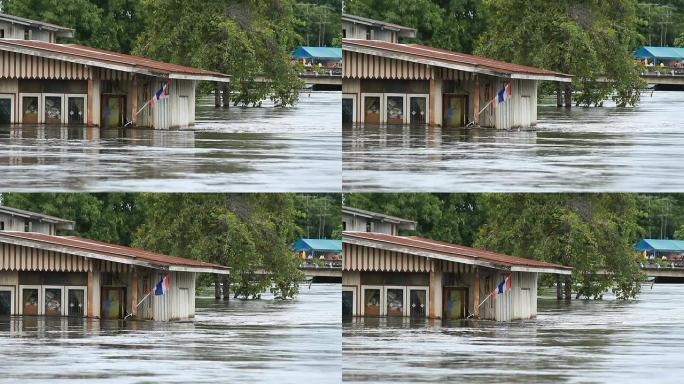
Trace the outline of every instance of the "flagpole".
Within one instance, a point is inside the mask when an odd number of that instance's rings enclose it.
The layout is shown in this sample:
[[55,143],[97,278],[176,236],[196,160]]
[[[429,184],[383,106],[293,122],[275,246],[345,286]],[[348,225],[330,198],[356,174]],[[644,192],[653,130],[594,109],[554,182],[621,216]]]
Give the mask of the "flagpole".
[[[490,292],[486,298],[479,304],[477,308],[479,309],[492,295],[492,293],[498,290],[498,285],[494,290]],[[507,275],[504,280],[503,285],[504,283],[504,291],[502,294],[506,292],[505,289],[506,282],[508,281],[509,277],[508,275]],[[472,317],[472,314],[468,316],[468,318]]]
[[497,96],[493,99],[492,99],[479,111],[478,115],[482,114],[482,113],[486,108],[490,106],[496,97],[499,97]]
[[151,98],[150,100],[149,100],[144,104],[142,108],[141,108],[137,111],[136,116],[140,114],[149,104],[152,100]]

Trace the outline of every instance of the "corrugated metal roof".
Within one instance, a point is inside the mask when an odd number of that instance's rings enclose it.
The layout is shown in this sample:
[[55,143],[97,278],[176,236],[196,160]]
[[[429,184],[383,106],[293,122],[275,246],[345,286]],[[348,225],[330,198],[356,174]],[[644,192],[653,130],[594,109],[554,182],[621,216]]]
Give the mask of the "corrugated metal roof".
[[39,21],[17,16],[4,13],[0,13],[0,20],[4,20],[7,21],[35,27],[39,27],[45,29],[56,31],[70,32],[73,33],[75,29],[65,27],[50,23]]
[[4,212],[11,215],[15,215],[28,218],[40,220],[53,223],[75,223],[71,220],[68,220],[52,216],[42,214],[28,211],[11,207],[5,206],[0,206],[0,212]]
[[292,58],[296,59],[300,59],[305,58],[310,59],[310,58],[322,60],[342,60],[342,49],[333,47],[321,47],[301,46],[292,52]]
[[306,250],[310,250],[324,252],[342,252],[342,240],[318,239],[309,239],[303,238],[298,240],[292,244],[292,249],[296,251]]
[[41,248],[41,245],[52,245],[66,248],[67,254],[69,250],[76,251],[85,251],[94,254],[109,257],[119,258],[125,261],[140,260],[154,265],[161,268],[178,267],[194,268],[198,270],[205,269],[210,269],[227,272],[230,268],[216,264],[178,257],[165,255],[145,250],[106,243],[88,239],[72,236],[55,236],[37,233],[23,232],[0,232],[0,242],[7,242],[13,239],[27,240],[34,243],[36,248]]
[[343,21],[354,22],[362,24],[390,30],[397,31],[409,32],[410,36],[414,38],[417,31],[417,29],[400,25],[377,20],[345,13],[341,16]]
[[510,74],[528,75],[534,77],[545,77],[563,79],[570,81],[573,75],[522,65],[509,63],[483,57],[461,53],[415,44],[402,44],[371,40],[343,39],[343,49],[355,50],[355,47],[375,49],[380,55],[382,51],[401,54],[414,59],[424,59],[429,60],[438,66],[440,63],[447,64],[453,64],[472,67],[475,73],[480,68],[498,73],[512,75]]
[[641,251],[647,250],[654,250],[664,252],[684,252],[684,241],[680,240],[649,239],[642,239],[634,245],[634,249]]
[[684,60],[684,48],[672,47],[661,47],[647,46],[643,46],[632,53],[633,57],[642,59],[646,58],[653,59],[680,60]]
[[383,214],[361,209],[345,206],[342,207],[342,212],[348,214],[353,215],[357,215],[378,220],[387,222],[401,224],[399,223],[411,224],[415,225],[417,223],[415,221],[401,218],[393,216]]
[[[435,252],[444,255],[450,255],[469,258],[476,260],[483,260],[495,264],[508,267],[518,266],[523,267],[543,269],[552,269],[569,271],[573,268],[557,264],[497,253],[481,249],[468,247],[419,237],[414,237],[394,236],[378,233],[356,232],[343,232],[344,241],[348,238],[356,238],[398,245],[414,249],[418,252],[423,251]],[[424,256],[422,252],[417,254]]]
[[188,75],[200,77],[205,77],[209,80],[216,78],[228,80],[229,76],[217,72],[207,71],[195,68],[161,62],[142,57],[130,55],[73,44],[59,44],[30,40],[0,39],[0,50],[12,50],[28,54],[42,56],[46,54],[58,54],[60,60],[79,62],[78,59],[87,60],[89,65],[107,67],[107,64],[131,67],[131,72],[150,72],[161,75]]

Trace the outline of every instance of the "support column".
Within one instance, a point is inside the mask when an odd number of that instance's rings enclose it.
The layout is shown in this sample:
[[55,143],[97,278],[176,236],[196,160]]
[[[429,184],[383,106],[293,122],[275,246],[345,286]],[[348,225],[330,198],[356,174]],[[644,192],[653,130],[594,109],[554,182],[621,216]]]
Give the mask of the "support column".
[[215,108],[220,108],[221,106],[221,94],[218,82],[214,82],[214,100]]
[[557,300],[562,300],[563,296],[562,287],[561,276],[560,274],[556,274],[556,290]]
[[562,87],[562,86],[561,82],[556,82],[556,97],[557,107],[559,108],[563,106]]
[[138,95],[137,76],[133,75],[131,82],[130,96],[131,102],[130,101],[131,109],[131,127],[137,126],[137,121],[138,99]]
[[473,117],[473,122],[475,126],[479,126],[479,122],[480,100],[480,79],[479,75],[475,74],[475,86],[473,94],[473,106],[474,110]]
[[566,83],[564,84],[565,92],[565,108],[571,108],[572,106],[572,87],[571,83]]
[[[95,292],[94,285],[94,273],[90,270],[87,274],[87,318],[93,318],[94,302],[94,296]],[[89,83],[90,85],[90,80]]]
[[430,272],[429,279],[429,309],[428,318],[442,318],[442,281],[443,273],[440,271],[436,271],[434,272]]
[[479,319],[479,315],[480,293],[480,278],[479,269],[476,265],[474,268],[473,295],[473,318]]
[[131,309],[130,313],[132,318],[135,319],[137,318],[138,290],[138,278],[136,268],[133,266],[130,275],[130,283],[129,283],[131,299]]
[[93,110],[94,112],[94,81],[91,77],[87,82],[87,107],[86,105],[87,113],[87,119],[86,123],[89,127],[95,125],[93,120],[94,116]]
[[434,104],[436,101],[435,90],[436,88],[434,79],[430,79],[429,82],[429,120],[428,122],[429,126],[434,126],[436,121],[435,116],[435,111]]
[[564,278],[565,278],[564,287],[565,295],[565,299],[566,301],[570,301],[572,292],[571,291],[571,276],[569,275],[565,275]]
[[222,275],[223,287],[223,300],[228,301],[230,300],[230,287],[229,276],[227,275]]
[[230,90],[229,83],[222,83],[223,95],[223,108],[229,108],[230,104]]
[[218,274],[214,274],[214,282],[215,288],[214,292],[215,300],[220,300],[221,298],[221,287],[220,283],[219,276]]

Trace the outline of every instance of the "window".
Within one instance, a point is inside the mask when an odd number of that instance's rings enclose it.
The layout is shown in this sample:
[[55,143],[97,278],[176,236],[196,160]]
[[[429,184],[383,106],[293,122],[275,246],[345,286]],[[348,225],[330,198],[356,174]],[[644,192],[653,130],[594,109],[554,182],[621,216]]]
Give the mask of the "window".
[[5,37],[5,33],[4,29],[0,29],[0,38],[4,38]]
[[[342,226],[344,227],[342,228],[344,232],[345,230],[346,232],[347,225],[346,221],[343,221]],[[1,227],[0,229],[1,231]]]
[[366,223],[366,232],[372,232],[372,222],[368,221]]
[[24,223],[24,232],[30,232],[31,230],[31,225],[29,221],[27,220],[25,220]]
[[5,229],[5,224],[3,220],[1,223],[0,221],[0,231],[6,230]]
[[366,40],[372,40],[372,36],[371,31],[370,29],[366,29]]
[[31,32],[29,28],[25,28],[24,31],[24,40],[30,40],[31,38]]
[[346,38],[346,29],[343,29],[342,33],[342,37],[345,38]]

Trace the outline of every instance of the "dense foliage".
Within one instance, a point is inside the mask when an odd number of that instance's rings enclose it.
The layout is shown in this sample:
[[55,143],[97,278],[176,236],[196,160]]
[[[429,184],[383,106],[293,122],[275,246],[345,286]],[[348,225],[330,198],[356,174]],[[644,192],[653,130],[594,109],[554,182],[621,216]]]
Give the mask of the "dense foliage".
[[[636,297],[643,277],[638,267],[638,254],[630,247],[642,237],[684,239],[684,194],[354,194],[343,195],[345,205],[381,212],[418,221],[417,230],[405,235],[418,235],[443,241],[489,249],[494,251],[573,266],[574,270],[571,283],[580,297],[599,299],[606,290],[612,289],[619,298]],[[611,277],[596,272],[610,271]]]
[[[340,43],[340,0],[312,1],[278,0],[210,0],[196,1],[174,0],[0,0],[0,7],[6,13],[57,24],[75,29],[76,37],[67,41],[120,52],[137,54],[157,60],[192,66],[232,75],[230,99],[234,105],[260,106],[262,100],[269,98],[277,105],[286,106],[295,104],[303,84],[297,75],[297,66],[291,63],[290,52],[299,45],[304,44],[331,46]],[[208,90],[214,88],[205,84],[199,89]]]
[[[298,283],[303,277],[298,269],[299,261],[294,256],[288,245],[309,231],[312,237],[331,238],[340,225],[340,195],[246,194],[137,194],[133,193],[87,194],[76,193],[62,194],[30,194],[6,193],[1,195],[3,205],[35,211],[76,221],[76,229],[67,233],[97,240],[142,248],[167,254],[231,266],[231,290],[237,297],[256,298],[269,286],[277,297],[289,298],[297,293]],[[206,277],[199,282],[206,285],[209,281]],[[257,274],[265,270],[269,275]],[[311,233],[314,226],[318,232]]]

